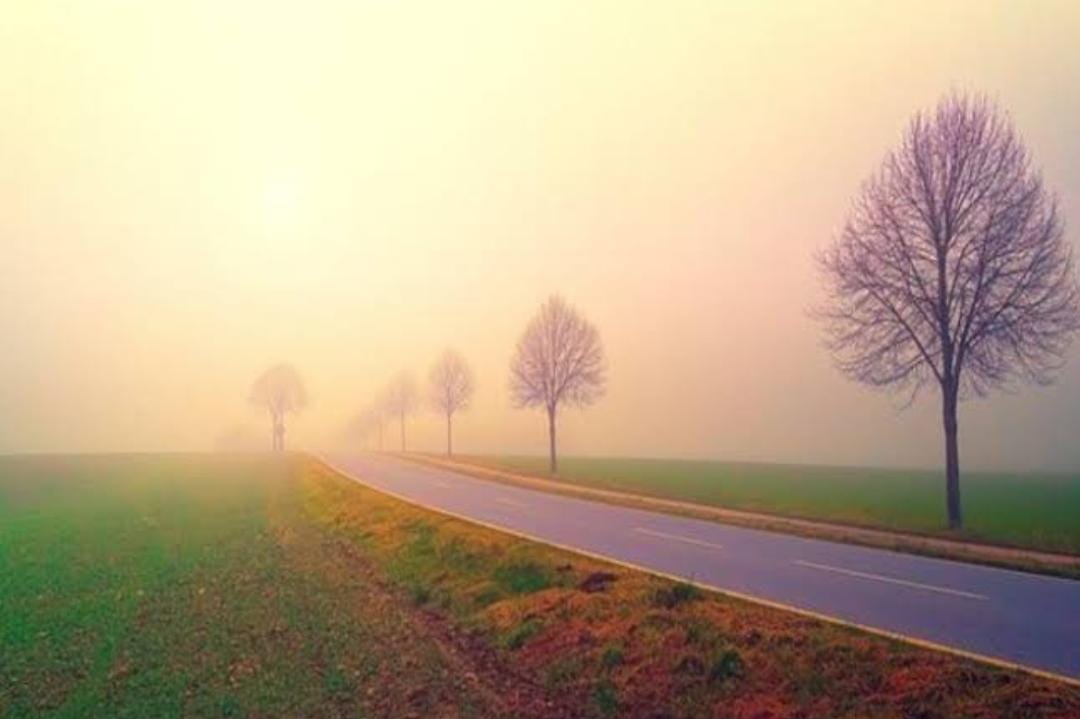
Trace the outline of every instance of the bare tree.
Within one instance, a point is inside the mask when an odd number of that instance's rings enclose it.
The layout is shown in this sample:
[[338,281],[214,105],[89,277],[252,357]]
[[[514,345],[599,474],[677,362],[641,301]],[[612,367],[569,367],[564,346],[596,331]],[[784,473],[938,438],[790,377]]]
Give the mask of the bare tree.
[[416,411],[418,404],[418,396],[415,383],[411,374],[402,371],[388,386],[385,396],[385,406],[388,414],[398,418],[400,425],[400,445],[402,453],[406,451],[406,419]]
[[558,408],[563,403],[579,406],[588,406],[601,397],[605,387],[605,361],[602,345],[596,328],[560,297],[553,294],[541,307],[539,312],[530,322],[519,340],[511,364],[510,389],[513,401],[517,407],[544,407],[548,416],[550,472],[557,473],[556,420]]
[[254,382],[248,400],[252,405],[268,410],[272,425],[272,450],[277,451],[284,451],[285,420],[286,414],[299,412],[306,407],[307,397],[303,383],[298,373],[291,365],[282,363],[269,368]]
[[447,456],[452,458],[452,422],[454,414],[461,410],[467,409],[474,391],[474,379],[472,370],[464,358],[454,350],[448,348],[432,367],[429,375],[430,389],[430,399],[433,407],[446,418]]
[[933,112],[915,114],[898,148],[888,155],[879,171],[864,184],[840,237],[818,259],[829,299],[819,311],[837,366],[849,377],[872,386],[910,391],[910,402],[926,384],[939,386],[945,439],[947,517],[950,528],[961,528],[957,405],[965,397],[984,394],[1017,378],[1046,384],[1062,363],[1073,332],[1080,328],[1080,295],[1056,202],[1045,190],[1041,177],[1008,117],[985,99],[954,95],[943,98]]

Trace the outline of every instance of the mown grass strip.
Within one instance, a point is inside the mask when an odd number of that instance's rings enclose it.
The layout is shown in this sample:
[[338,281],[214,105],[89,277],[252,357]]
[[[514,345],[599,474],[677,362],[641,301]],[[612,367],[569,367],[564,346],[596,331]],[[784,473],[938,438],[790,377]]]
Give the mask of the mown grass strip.
[[[562,457],[557,481],[736,509],[897,530],[958,537],[946,531],[944,520],[944,484],[940,472],[929,470],[661,459]],[[961,538],[1080,555],[1080,477],[1074,474],[1046,473],[969,472],[964,474],[965,530]],[[460,460],[540,477],[549,477],[544,458],[528,456],[468,456]]]

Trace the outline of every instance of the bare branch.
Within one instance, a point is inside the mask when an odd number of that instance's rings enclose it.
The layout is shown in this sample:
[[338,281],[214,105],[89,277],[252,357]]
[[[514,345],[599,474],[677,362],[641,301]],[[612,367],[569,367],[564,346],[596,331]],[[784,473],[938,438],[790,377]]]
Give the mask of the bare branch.
[[412,415],[417,409],[419,405],[418,395],[415,382],[411,374],[403,371],[392,380],[386,388],[383,400],[385,411],[392,416],[403,417]]
[[519,407],[543,406],[552,412],[563,402],[585,407],[603,396],[605,380],[605,363],[603,350],[596,328],[558,296],[551,296],[529,324],[519,341],[511,367],[510,391],[514,402]]
[[474,379],[472,371],[465,359],[454,350],[447,349],[432,367],[429,376],[429,398],[433,407],[444,416],[452,416],[458,411],[467,409],[474,391]]
[[839,239],[818,260],[829,296],[825,306],[818,311],[838,366],[848,376],[874,386],[918,391],[928,380],[953,387],[961,396],[983,393],[1016,378],[1046,382],[1061,363],[1073,333],[1080,328],[1080,297],[1061,220],[1009,119],[983,98],[949,96],[931,113],[916,114],[896,151],[887,157],[880,171],[865,183]]

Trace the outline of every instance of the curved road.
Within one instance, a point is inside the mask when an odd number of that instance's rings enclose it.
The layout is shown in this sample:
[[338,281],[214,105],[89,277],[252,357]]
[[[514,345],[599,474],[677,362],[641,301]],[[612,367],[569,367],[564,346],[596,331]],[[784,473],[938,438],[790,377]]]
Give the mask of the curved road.
[[326,455],[324,461],[356,481],[427,506],[555,544],[689,580],[718,590],[733,592],[1010,663],[1080,681],[1080,582],[762,531],[612,505],[501,484],[398,459],[371,455]]

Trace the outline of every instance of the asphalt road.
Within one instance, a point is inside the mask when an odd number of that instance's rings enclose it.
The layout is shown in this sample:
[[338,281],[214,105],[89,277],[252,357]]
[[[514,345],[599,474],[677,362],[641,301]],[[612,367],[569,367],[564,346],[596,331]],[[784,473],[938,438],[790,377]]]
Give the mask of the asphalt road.
[[327,455],[325,461],[357,481],[416,502],[545,541],[687,579],[713,587],[799,608],[845,621],[1080,680],[1080,582],[762,531],[606,504],[501,484],[389,457]]

